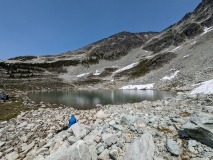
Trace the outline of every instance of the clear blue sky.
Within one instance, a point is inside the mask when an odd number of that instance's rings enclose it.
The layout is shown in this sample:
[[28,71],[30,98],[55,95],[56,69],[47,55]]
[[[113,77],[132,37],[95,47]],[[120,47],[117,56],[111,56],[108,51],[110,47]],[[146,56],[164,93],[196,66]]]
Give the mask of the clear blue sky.
[[91,43],[108,37],[119,32],[125,31],[134,32],[160,31],[180,20],[187,12],[192,12],[201,1],[202,0],[0,0],[0,59],[5,60],[12,57],[28,55],[42,55],[57,54],[68,51],[73,51]]

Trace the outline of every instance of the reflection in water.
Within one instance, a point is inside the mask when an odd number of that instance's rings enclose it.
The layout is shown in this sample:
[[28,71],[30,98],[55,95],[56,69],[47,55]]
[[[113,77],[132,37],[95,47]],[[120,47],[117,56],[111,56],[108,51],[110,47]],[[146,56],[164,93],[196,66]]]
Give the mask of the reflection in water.
[[33,92],[28,94],[29,98],[30,98],[38,103],[41,101],[48,103],[64,104],[75,108],[92,108],[96,106],[96,104],[119,104],[130,103],[139,102],[144,100],[155,101],[153,100],[158,100],[169,97],[172,97],[176,94],[173,92],[160,91],[152,90],[80,90],[78,91],[59,91]]

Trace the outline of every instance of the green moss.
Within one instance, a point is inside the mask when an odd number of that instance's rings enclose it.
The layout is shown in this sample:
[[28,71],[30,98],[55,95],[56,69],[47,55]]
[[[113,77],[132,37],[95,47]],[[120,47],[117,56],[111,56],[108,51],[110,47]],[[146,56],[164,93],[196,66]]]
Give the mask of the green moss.
[[[20,98],[11,98],[10,102],[8,102],[0,103],[0,120],[7,120],[7,121],[18,116],[21,112],[21,111],[25,111],[36,110],[41,107],[39,105],[33,106],[26,106],[23,104],[23,100]],[[47,105],[46,107],[49,108],[56,108],[56,106]]]

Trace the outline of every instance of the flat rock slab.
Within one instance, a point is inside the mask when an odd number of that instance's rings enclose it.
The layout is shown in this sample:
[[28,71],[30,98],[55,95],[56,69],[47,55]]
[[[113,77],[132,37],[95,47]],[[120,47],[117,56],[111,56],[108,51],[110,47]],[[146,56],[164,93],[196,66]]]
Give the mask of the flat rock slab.
[[155,149],[155,146],[153,141],[152,136],[151,134],[147,132],[140,137],[142,138],[139,138],[133,141],[127,150],[127,151],[124,157],[124,160],[153,160],[154,153]]
[[83,138],[88,134],[89,130],[87,127],[87,126],[84,125],[79,123],[74,123],[76,124],[73,124],[70,128],[73,132],[76,138],[79,139]]
[[7,155],[6,156],[7,160],[14,160],[18,159],[19,155],[17,151],[15,151]]
[[197,113],[190,117],[190,118],[187,123],[183,125],[183,128],[186,133],[191,137],[211,147],[213,147],[213,116],[212,114],[204,113]]
[[69,142],[63,144],[56,152],[54,152],[45,158],[45,160],[71,160],[69,159],[76,160],[90,160],[97,159],[97,155],[96,150],[94,147],[88,147],[83,140],[79,140],[71,146],[67,143]]
[[166,143],[166,147],[169,152],[174,155],[177,156],[180,154],[180,147],[175,141],[171,139],[167,139]]

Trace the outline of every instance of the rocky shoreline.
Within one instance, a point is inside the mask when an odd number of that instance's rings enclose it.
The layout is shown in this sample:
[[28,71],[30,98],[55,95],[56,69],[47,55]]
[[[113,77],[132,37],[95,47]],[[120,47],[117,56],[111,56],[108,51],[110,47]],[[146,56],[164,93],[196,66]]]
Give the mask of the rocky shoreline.
[[[155,101],[143,101],[139,103],[119,105],[108,105],[89,110],[76,110],[70,107],[46,108],[46,104],[42,104],[38,110],[34,110],[23,112],[16,117],[8,121],[1,122],[0,127],[0,159],[16,160],[17,159],[32,160],[55,159],[97,160],[106,160],[110,159],[117,160],[128,159],[159,160],[177,160],[181,159],[188,160],[210,160],[213,156],[213,121],[213,95],[197,94],[191,95],[188,93],[179,92],[176,97]],[[68,124],[68,120],[73,112],[78,120],[78,122],[68,129],[55,135],[56,131],[61,129]]]

